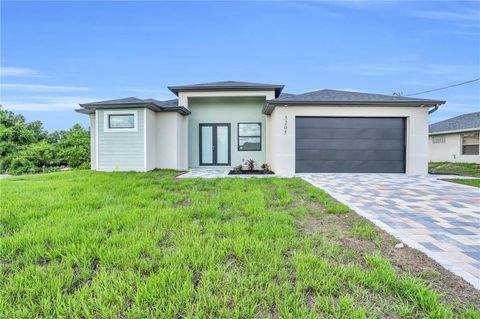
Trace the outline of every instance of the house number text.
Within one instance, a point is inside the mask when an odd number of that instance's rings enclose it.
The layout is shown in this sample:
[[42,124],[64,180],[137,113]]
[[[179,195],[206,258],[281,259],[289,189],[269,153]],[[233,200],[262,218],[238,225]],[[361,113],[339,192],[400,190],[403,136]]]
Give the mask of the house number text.
[[287,131],[288,125],[287,127],[288,121],[287,116],[285,116],[284,123],[284,135],[287,135]]

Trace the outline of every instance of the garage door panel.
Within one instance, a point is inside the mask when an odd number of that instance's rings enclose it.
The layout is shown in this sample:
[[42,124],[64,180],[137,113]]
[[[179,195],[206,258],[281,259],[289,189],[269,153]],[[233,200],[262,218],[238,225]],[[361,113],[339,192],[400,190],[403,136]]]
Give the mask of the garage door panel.
[[340,166],[338,161],[302,161],[297,167],[297,173],[304,173],[314,172],[323,173],[383,173],[387,172],[390,173],[404,173],[404,161],[350,161],[344,162]]
[[299,152],[297,160],[306,160],[339,161],[343,160],[346,158],[354,158],[360,161],[377,160],[381,159],[384,160],[397,160],[403,156],[403,150],[377,150],[379,151],[371,150],[367,151],[363,150],[339,150],[335,151],[313,150],[307,150]]
[[[320,118],[312,117],[297,117],[297,123],[300,127],[305,128],[317,128],[319,127],[326,128],[386,128],[399,127],[404,122],[403,118],[360,118],[356,117],[354,118],[350,118],[342,117],[344,118],[334,117],[324,117]],[[312,121],[313,118],[316,121]]]
[[340,139],[351,138],[352,135],[356,137],[356,139],[371,139],[373,138],[378,139],[379,136],[381,136],[385,139],[397,139],[402,138],[404,133],[403,129],[371,128],[341,128],[343,129],[335,128],[306,128],[300,127],[297,132],[297,138],[309,138],[313,136],[320,136],[324,139]]
[[321,117],[296,117],[296,172],[373,173],[405,173],[405,118],[343,118]]
[[403,143],[396,140],[384,140],[366,139],[360,140],[348,139],[304,139],[302,140],[297,140],[297,150],[307,149],[319,149],[327,151],[342,150],[348,149],[357,150],[399,150],[403,149]]

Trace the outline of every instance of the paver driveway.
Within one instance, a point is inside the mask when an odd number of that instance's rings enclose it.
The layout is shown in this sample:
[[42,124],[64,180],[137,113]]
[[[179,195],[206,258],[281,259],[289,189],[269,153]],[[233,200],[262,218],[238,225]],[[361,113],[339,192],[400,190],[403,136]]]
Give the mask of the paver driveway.
[[443,266],[472,284],[475,288],[480,289],[480,189],[444,181],[438,180],[439,176],[412,176],[396,174],[297,174],[308,182],[328,192],[338,200],[349,206],[363,216],[408,245],[425,253]]

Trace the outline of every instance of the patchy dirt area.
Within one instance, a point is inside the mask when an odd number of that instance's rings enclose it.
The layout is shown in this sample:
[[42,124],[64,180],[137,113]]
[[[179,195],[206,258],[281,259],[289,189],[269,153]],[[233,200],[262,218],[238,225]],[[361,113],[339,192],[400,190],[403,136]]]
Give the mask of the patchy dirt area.
[[[301,222],[301,230],[307,233],[321,233],[327,237],[330,241],[359,253],[358,257],[362,257],[375,251],[379,251],[381,255],[389,259],[397,271],[401,274],[405,274],[409,273],[421,278],[427,284],[444,295],[445,300],[467,306],[473,304],[476,308],[480,308],[480,291],[476,289],[460,277],[447,270],[435,261],[423,253],[407,246],[403,248],[395,248],[395,244],[400,243],[397,239],[379,228],[366,219],[352,211],[346,214],[323,214],[317,217],[310,216]],[[361,236],[355,236],[355,225],[360,225],[364,228],[373,230],[373,237],[377,240],[371,240],[372,238],[361,238]]]

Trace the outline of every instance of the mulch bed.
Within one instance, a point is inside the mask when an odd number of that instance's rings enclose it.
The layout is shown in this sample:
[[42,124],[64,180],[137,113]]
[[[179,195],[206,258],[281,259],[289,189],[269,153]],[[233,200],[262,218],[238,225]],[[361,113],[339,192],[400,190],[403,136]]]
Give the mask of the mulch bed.
[[257,170],[244,170],[238,171],[232,170],[227,174],[230,175],[271,175],[275,173],[271,171]]

